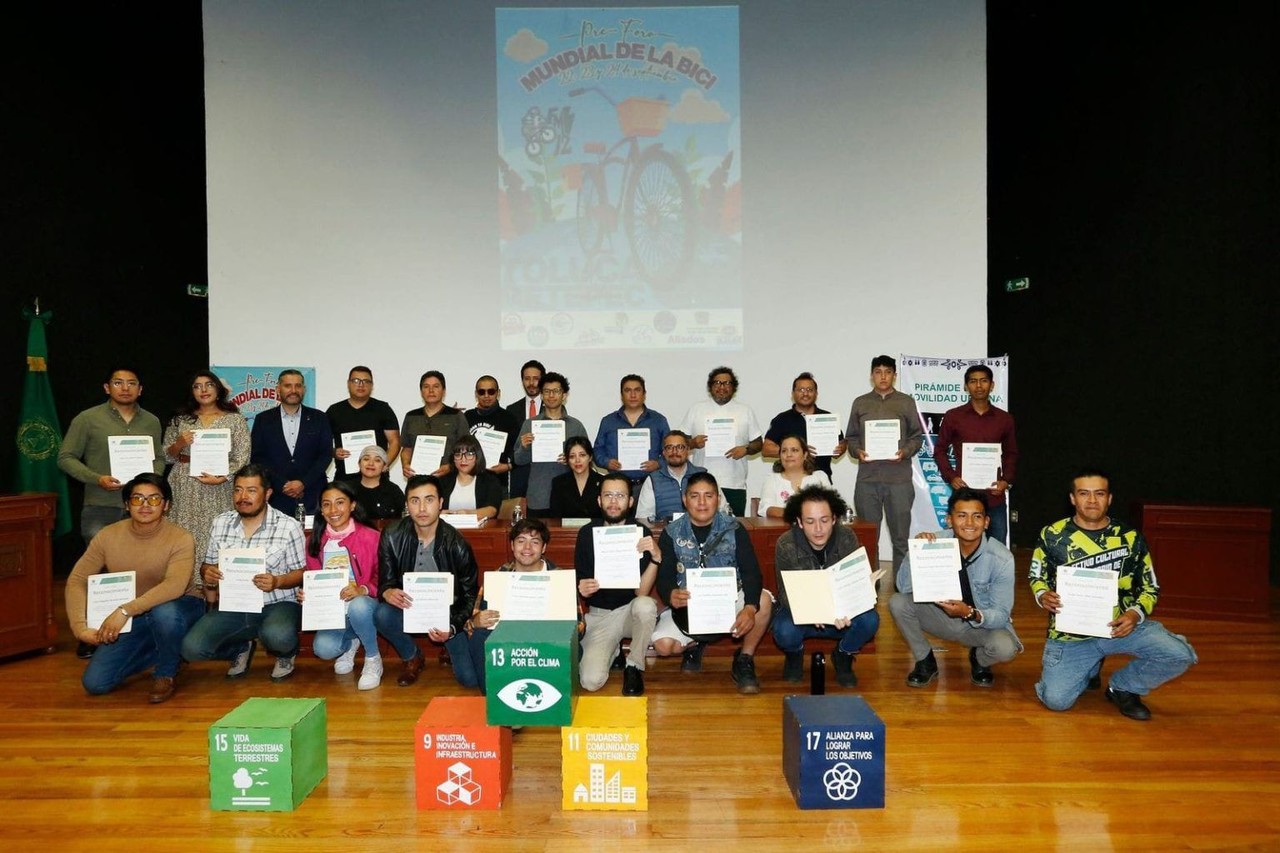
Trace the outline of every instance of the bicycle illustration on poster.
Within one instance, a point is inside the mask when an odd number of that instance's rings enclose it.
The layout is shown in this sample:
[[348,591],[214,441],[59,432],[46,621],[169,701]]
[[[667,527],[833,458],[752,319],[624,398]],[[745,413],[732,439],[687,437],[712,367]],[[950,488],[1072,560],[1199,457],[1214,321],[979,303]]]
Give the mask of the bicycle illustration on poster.
[[740,99],[737,8],[728,7],[590,9],[497,9],[497,68],[498,176],[504,349],[664,347],[738,349],[742,347]]

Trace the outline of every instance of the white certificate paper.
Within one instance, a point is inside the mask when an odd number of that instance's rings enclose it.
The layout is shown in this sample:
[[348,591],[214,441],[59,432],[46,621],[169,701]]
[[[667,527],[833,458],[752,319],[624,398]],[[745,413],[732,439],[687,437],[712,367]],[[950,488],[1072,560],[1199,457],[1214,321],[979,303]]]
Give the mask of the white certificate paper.
[[535,463],[548,462],[557,462],[564,451],[563,447],[565,439],[565,422],[561,420],[531,420],[530,424],[533,437],[531,462]]
[[641,537],[641,528],[637,525],[616,525],[593,528],[594,577],[603,589],[635,589],[640,585],[640,554],[635,548]]
[[706,439],[703,450],[706,457],[722,457],[730,450],[737,445],[736,437],[737,433],[736,419],[732,417],[706,417],[705,422],[705,431]]
[[141,473],[154,473],[155,451],[152,436],[108,436],[108,446],[111,476],[122,484],[126,483]]
[[427,633],[432,630],[448,632],[450,628],[450,610],[454,597],[454,578],[452,574],[436,572],[409,572],[402,575],[403,590],[412,598],[412,605],[403,612],[403,628],[408,633]]
[[1061,599],[1061,607],[1054,619],[1054,626],[1058,631],[1079,635],[1110,638],[1112,630],[1108,623],[1114,619],[1114,609],[1118,601],[1118,573],[1112,570],[1064,565],[1058,567],[1056,574],[1056,590]]
[[346,627],[346,603],[340,598],[340,593],[349,583],[349,575],[347,571],[340,569],[331,570],[324,569],[304,572],[303,579],[304,600],[302,605],[301,630],[313,630],[342,629]]
[[261,613],[264,605],[264,592],[253,584],[253,577],[267,572],[266,561],[266,552],[264,548],[224,549],[219,550],[219,569],[223,576],[219,584],[219,610],[224,612]]
[[575,570],[556,570],[552,571],[518,572],[489,571],[485,573],[483,596],[485,609],[497,611],[502,619],[537,621],[574,621],[578,618],[577,607],[577,581]]
[[623,471],[633,471],[638,470],[649,460],[650,438],[650,430],[646,428],[628,428],[617,430],[618,459]]
[[476,430],[473,434],[480,444],[485,456],[486,467],[491,467],[501,463],[501,458],[505,451],[508,433],[484,428]]
[[994,486],[999,477],[1002,453],[1000,443],[976,443],[962,442],[961,477],[970,488],[984,490]]
[[206,474],[212,476],[229,476],[229,457],[231,450],[231,429],[203,429],[193,431],[193,442],[188,449],[190,476],[197,477]]
[[833,625],[837,618],[850,619],[875,607],[876,596],[870,561],[862,547],[834,565],[820,571],[805,570],[780,572],[786,590],[788,604],[795,624]]
[[344,470],[348,473],[353,473],[358,469],[359,457],[364,448],[377,445],[376,435],[373,429],[339,433],[341,447],[351,453],[346,459],[341,461],[345,462]]
[[686,588],[690,595],[688,603],[688,633],[692,635],[728,634],[737,616],[737,591],[736,570],[732,567],[720,568],[686,568]]
[[863,448],[867,455],[868,461],[889,460],[894,460],[900,448],[901,436],[901,421],[897,419],[865,420],[863,427]]
[[430,474],[438,469],[441,465],[447,440],[445,436],[418,435],[416,439],[410,462],[411,469],[417,474]]
[[[136,571],[128,571],[100,573],[88,577],[86,616],[86,622],[89,628],[97,630],[113,611],[136,598]],[[123,633],[131,631],[133,618],[129,616],[119,632]]]
[[934,541],[913,538],[908,540],[913,598],[914,602],[934,602],[946,600],[961,600],[962,596],[958,573],[961,567],[959,541],[955,539],[938,539]]
[[815,448],[817,456],[828,456],[833,455],[840,438],[839,416],[832,414],[807,414],[804,416],[806,423],[806,437],[807,443]]

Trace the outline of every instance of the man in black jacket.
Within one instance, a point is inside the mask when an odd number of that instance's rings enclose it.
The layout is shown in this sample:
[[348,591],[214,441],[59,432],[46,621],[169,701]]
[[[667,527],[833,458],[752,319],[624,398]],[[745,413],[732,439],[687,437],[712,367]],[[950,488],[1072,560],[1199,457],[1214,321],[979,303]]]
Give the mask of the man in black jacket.
[[406,572],[439,572],[453,574],[453,599],[450,609],[448,630],[434,629],[426,634],[431,641],[445,644],[453,657],[467,656],[466,639],[462,629],[474,610],[478,580],[478,567],[470,545],[454,528],[440,519],[441,502],[439,481],[432,475],[414,475],[406,484],[406,516],[383,531],[379,547],[379,601],[375,615],[377,630],[393,645],[403,662],[403,670],[396,683],[404,688],[415,683],[424,666],[424,658],[415,641],[404,629],[404,611],[414,606],[412,598],[404,589],[403,577]]

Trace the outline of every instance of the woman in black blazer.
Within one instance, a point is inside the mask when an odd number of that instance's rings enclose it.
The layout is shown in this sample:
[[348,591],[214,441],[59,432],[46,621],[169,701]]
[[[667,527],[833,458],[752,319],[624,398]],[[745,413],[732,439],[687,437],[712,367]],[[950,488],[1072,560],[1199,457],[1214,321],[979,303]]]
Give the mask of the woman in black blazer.
[[576,436],[566,440],[564,446],[565,458],[570,470],[553,478],[551,488],[550,505],[546,515],[552,518],[603,518],[603,512],[598,504],[603,476],[592,467],[592,449],[588,438]]
[[440,490],[444,513],[475,513],[482,520],[496,517],[501,507],[503,490],[501,480],[494,474],[488,471],[483,450],[478,440],[472,436],[464,436],[455,442],[449,463],[450,471],[440,478]]

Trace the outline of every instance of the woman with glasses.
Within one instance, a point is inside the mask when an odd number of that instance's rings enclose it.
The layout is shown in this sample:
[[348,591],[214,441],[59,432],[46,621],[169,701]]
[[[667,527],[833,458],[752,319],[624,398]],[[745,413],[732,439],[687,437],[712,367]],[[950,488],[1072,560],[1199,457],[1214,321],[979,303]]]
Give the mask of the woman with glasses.
[[566,440],[564,444],[564,454],[569,470],[552,479],[549,518],[603,518],[599,500],[603,475],[592,468],[592,446],[586,437],[576,436]]
[[250,457],[250,433],[245,419],[228,399],[228,389],[212,371],[200,371],[191,379],[189,397],[172,418],[162,440],[166,462],[173,464],[167,479],[173,494],[170,519],[193,536],[196,552],[192,569],[197,586],[204,588],[200,571],[214,517],[232,508],[232,484],[230,475],[190,470],[190,448],[203,430],[230,430],[230,444],[226,472],[234,472],[247,463]]
[[445,514],[474,513],[482,520],[496,517],[501,506],[503,486],[500,478],[487,469],[483,448],[475,437],[468,435],[457,440],[448,463],[450,471],[440,478],[440,493]]

